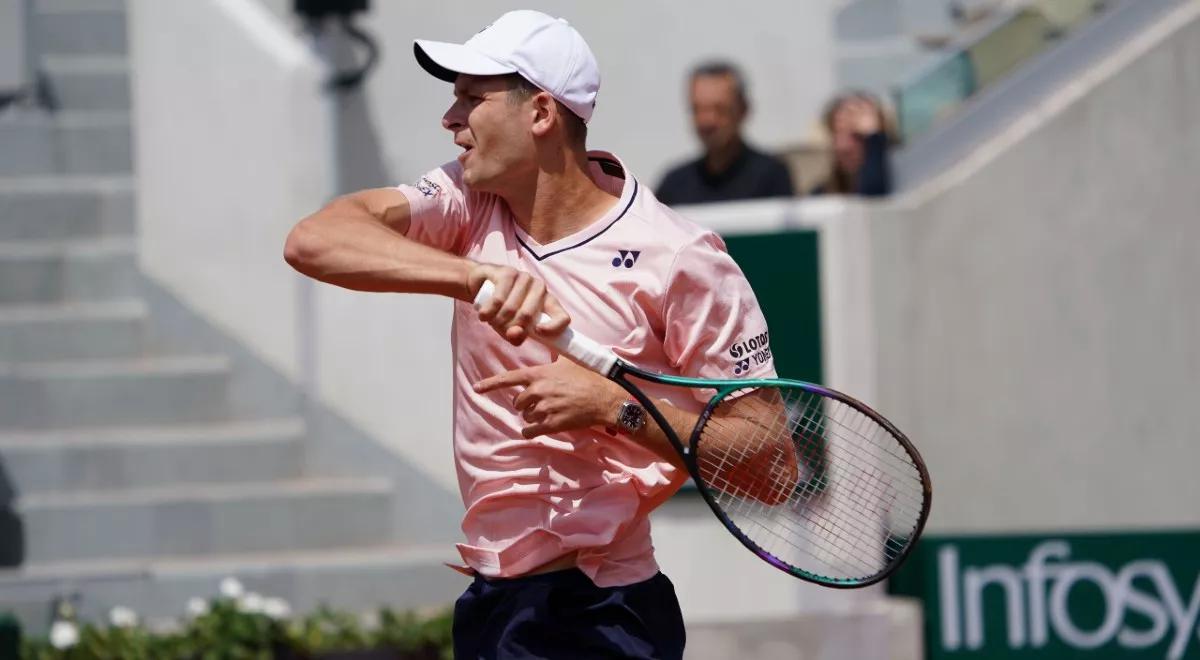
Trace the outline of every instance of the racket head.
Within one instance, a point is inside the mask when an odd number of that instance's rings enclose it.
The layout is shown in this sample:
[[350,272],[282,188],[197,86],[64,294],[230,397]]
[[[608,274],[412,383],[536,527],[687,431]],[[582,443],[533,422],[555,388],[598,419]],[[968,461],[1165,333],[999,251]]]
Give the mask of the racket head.
[[[833,588],[860,588],[882,581],[903,563],[925,527],[932,499],[930,479],[924,462],[910,440],[879,413],[848,395],[815,384],[782,379],[720,381],[653,374],[621,362],[613,379],[640,401],[683,458],[704,500],[732,535],[764,561],[797,578]],[[689,438],[679,438],[636,381],[713,391]]]
[[706,501],[732,534],[769,564],[801,579],[836,588],[863,588],[886,578],[902,564],[922,532],[929,513],[932,491],[927,468],[913,444],[889,421],[861,402],[837,391],[804,382],[774,379],[731,383],[711,398],[688,441],[688,465]]

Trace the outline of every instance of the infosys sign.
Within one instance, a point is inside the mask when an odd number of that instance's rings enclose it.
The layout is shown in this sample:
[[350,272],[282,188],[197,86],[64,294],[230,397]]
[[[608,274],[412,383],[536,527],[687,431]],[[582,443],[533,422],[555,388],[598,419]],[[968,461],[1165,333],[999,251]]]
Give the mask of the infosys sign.
[[891,583],[891,592],[919,597],[924,603],[927,647],[929,658],[1169,658],[1200,658],[1200,532],[1183,532],[1001,536],[925,537]]

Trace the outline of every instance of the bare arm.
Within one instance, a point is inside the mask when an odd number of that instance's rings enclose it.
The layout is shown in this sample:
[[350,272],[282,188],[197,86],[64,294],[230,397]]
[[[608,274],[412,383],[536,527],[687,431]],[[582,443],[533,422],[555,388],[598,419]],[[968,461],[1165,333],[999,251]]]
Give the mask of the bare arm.
[[[711,488],[739,497],[748,497],[769,505],[781,504],[790,496],[798,475],[798,466],[790,442],[786,408],[773,390],[760,390],[723,403],[715,409],[702,430],[695,459],[702,476]],[[676,407],[664,400],[658,400],[655,405],[682,443],[688,443],[699,416]],[[674,464],[681,464],[665,433],[657,423],[646,424],[634,437]]]
[[411,219],[408,199],[398,190],[382,188],[361,191],[337,198],[317,212],[301,220],[289,234],[284,249],[285,260],[298,271],[320,281],[355,290],[377,292],[430,293],[466,300],[471,298],[470,275],[475,262],[421,244],[405,237]]
[[362,190],[336,199],[317,212],[301,220],[290,232],[284,248],[284,259],[300,273],[323,282],[359,291],[434,294],[469,301],[485,280],[491,280],[496,288],[492,300],[480,310],[480,320],[489,323],[510,342],[520,345],[526,338],[543,311],[550,316],[550,321],[536,323],[538,331],[548,336],[559,334],[571,320],[541,281],[507,266],[478,263],[428,246],[406,237],[411,218],[408,200],[399,190],[388,188]]

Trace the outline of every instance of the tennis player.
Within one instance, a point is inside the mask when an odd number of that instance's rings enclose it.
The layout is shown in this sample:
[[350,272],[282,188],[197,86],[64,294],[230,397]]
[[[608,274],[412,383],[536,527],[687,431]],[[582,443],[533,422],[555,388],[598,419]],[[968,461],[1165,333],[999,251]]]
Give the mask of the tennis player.
[[[681,658],[686,640],[675,588],[656,565],[647,515],[676,491],[688,475],[662,432],[617,384],[555,355],[530,335],[556,336],[570,324],[646,370],[709,378],[773,376],[765,321],[749,285],[718,237],[665,208],[612,154],[586,151],[585,140],[601,81],[595,58],[580,34],[566,22],[535,11],[513,11],[502,16],[463,44],[417,41],[414,48],[419,66],[453,86],[454,100],[441,122],[463,153],[410,185],[362,191],[339,198],[298,224],[288,238],[284,256],[298,271],[324,282],[362,291],[440,294],[455,299],[452,338],[454,358],[454,454],[464,504],[462,567],[475,580],[455,604],[454,637],[456,658]],[[688,437],[703,403],[685,390],[645,386],[664,401],[663,413],[683,437]],[[495,296],[477,311],[471,302],[488,279],[495,284]]]

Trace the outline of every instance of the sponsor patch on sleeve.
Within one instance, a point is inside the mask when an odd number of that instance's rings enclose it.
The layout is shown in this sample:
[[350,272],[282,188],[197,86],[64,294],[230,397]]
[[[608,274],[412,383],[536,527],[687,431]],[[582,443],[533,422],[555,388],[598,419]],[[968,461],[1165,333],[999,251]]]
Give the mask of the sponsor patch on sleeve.
[[746,339],[739,339],[728,349],[728,353],[733,363],[733,374],[737,376],[748,372],[772,361],[772,355],[769,343],[769,332],[765,332]]
[[422,176],[421,179],[413,186],[426,197],[433,197],[441,194],[442,190],[440,186],[431,180],[426,176]]

